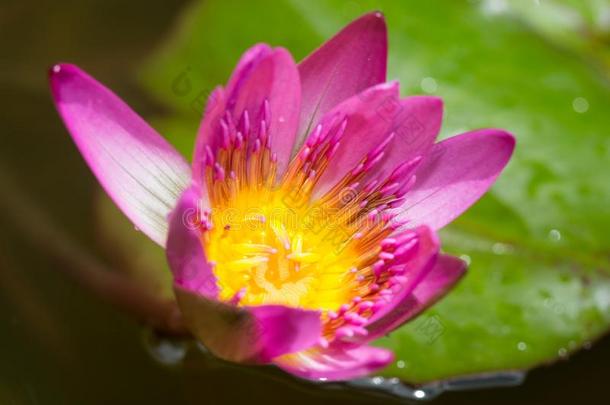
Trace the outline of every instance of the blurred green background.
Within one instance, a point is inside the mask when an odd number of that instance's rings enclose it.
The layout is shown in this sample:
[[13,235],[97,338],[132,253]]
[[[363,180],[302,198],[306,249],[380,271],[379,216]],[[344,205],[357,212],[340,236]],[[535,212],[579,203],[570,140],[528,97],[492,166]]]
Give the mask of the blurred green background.
[[[521,387],[443,394],[437,403],[562,403],[580,401],[595,403],[604,391],[610,353],[609,339],[598,340],[610,327],[610,185],[608,181],[610,153],[610,1],[529,0],[411,1],[220,1],[60,1],[52,3],[2,0],[0,7],[2,110],[2,136],[0,166],[0,346],[0,404],[240,403],[249,400],[275,402],[370,403],[395,401],[352,389],[329,389],[299,382],[272,370],[231,366],[212,359],[187,343],[161,341],[88,289],[92,281],[124,276],[160,297],[169,297],[163,254],[132,228],[103,196],[59,120],[48,95],[45,69],[57,60],[76,63],[113,89],[189,157],[206,95],[216,84],[225,82],[241,53],[257,41],[287,47],[298,60],[354,18],[376,8],[385,12],[390,34],[389,79],[400,79],[402,94],[435,94],[445,99],[446,112],[441,138],[477,127],[504,127],[517,135],[518,143],[514,159],[489,194],[461,218],[441,233],[444,249],[471,262],[469,275],[450,296],[413,322],[377,343],[396,350],[398,360],[382,374],[417,384],[466,374],[525,369],[558,361],[554,366],[535,369]],[[185,350],[187,354],[180,364],[169,366],[158,360]]]

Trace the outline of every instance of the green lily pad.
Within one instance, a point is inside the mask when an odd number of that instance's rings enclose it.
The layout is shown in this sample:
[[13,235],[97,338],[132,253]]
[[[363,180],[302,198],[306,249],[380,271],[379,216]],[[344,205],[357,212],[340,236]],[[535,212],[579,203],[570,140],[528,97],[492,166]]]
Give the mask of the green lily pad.
[[[447,112],[441,138],[473,128],[493,126],[507,128],[519,139],[514,159],[489,194],[441,234],[445,250],[471,261],[469,274],[449,296],[414,321],[375,343],[395,350],[398,360],[383,373],[417,383],[459,375],[510,369],[525,369],[566,356],[604,333],[610,324],[610,248],[607,233],[610,228],[610,189],[607,176],[610,159],[610,114],[610,90],[599,70],[580,50],[591,48],[585,36],[571,42],[570,29],[545,32],[546,25],[526,17],[523,7],[511,7],[508,13],[490,1],[370,1],[348,2],[326,0],[315,2],[277,0],[264,7],[259,2],[207,0],[188,9],[175,32],[142,71],[141,78],[149,92],[173,112],[156,120],[157,127],[183,152],[189,156],[206,95],[216,84],[225,82],[241,53],[255,42],[263,41],[289,48],[297,60],[358,15],[376,8],[385,12],[390,32],[390,78],[400,78],[403,94],[431,93],[444,97]],[[595,45],[603,55],[609,51],[601,41]],[[581,13],[588,8],[573,8]]]

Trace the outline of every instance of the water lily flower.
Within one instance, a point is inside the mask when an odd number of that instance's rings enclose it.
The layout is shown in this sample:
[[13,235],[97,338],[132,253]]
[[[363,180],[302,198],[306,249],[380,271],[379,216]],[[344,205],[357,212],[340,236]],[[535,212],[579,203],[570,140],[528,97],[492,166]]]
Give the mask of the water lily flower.
[[173,277],[177,301],[189,330],[216,355],[231,361],[276,365],[289,372],[308,379],[342,380],[365,375],[388,365],[393,359],[392,352],[369,344],[415,317],[449,291],[465,272],[465,264],[459,259],[440,253],[436,231],[457,217],[485,193],[507,163],[514,148],[514,137],[501,129],[475,130],[435,143],[441,125],[443,105],[438,97],[420,96],[400,98],[398,82],[386,82],[387,38],[385,21],[381,13],[370,13],[357,19],[297,65],[287,50],[258,44],[245,52],[225,87],[217,87],[210,96],[197,137],[191,166],[178,152],[113,93],[74,65],[60,64],[51,68],[50,81],[55,104],[76,144],[102,186],[133,224],[165,249]]

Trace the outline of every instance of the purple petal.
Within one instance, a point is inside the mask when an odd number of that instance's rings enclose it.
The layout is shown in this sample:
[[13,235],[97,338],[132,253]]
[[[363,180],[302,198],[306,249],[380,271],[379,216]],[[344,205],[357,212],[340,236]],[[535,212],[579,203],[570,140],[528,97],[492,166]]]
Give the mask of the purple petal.
[[375,322],[367,326],[369,333],[366,340],[367,341],[386,335],[403,324],[416,316],[432,305],[450,291],[466,272],[466,265],[461,259],[446,255],[440,255],[434,266],[409,294],[402,299],[400,303],[393,308],[392,312]]
[[51,69],[49,78],[53,97],[58,110],[83,157],[105,190],[135,226],[160,245],[164,246],[167,233],[167,216],[174,207],[180,194],[187,186],[190,180],[190,168],[182,156],[141,118],[113,93],[74,65],[60,64]]
[[200,193],[198,187],[191,187],[184,192],[178,202],[175,210],[171,213],[166,252],[167,259],[174,277],[174,283],[187,290],[211,298],[216,298],[218,294],[218,289],[212,267],[206,259],[201,241],[198,221],[202,214],[200,204]]
[[326,380],[331,381],[346,380],[365,376],[383,368],[393,361],[394,357],[393,353],[385,349],[368,346],[360,346],[352,348],[344,348],[322,349],[318,347],[305,351],[277,358],[273,362],[284,370],[299,377],[314,380]]
[[461,214],[482,196],[494,182],[511,157],[515,144],[515,139],[510,133],[497,129],[484,129],[466,133],[450,138],[435,145],[428,156],[416,172],[417,181],[411,191],[407,193],[404,204],[400,207],[398,219],[408,219],[410,225],[426,224],[434,229],[439,229]]
[[320,312],[275,305],[268,305],[253,307],[239,307],[206,298],[176,285],[175,290],[177,300],[186,324],[194,335],[214,354],[226,360],[238,362],[268,363],[275,357],[308,349],[319,340],[321,332]]
[[384,82],[386,77],[387,53],[387,30],[384,18],[381,13],[376,12],[367,14],[354,21],[303,60],[299,65],[302,87],[302,108],[298,133],[299,139],[295,147],[295,152],[300,147],[309,131],[325,113],[341,102],[376,84]]

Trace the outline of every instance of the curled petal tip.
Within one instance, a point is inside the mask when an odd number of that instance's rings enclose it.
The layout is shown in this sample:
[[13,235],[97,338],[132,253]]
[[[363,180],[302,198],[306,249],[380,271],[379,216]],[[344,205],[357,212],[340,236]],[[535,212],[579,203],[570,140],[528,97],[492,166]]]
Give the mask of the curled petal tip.
[[48,75],[50,80],[56,80],[62,78],[66,78],[79,71],[80,69],[75,65],[68,63],[60,63],[62,62],[54,64],[48,68]]
[[507,131],[501,129],[497,129],[494,131],[497,131],[497,136],[503,140],[505,142],[507,147],[511,149],[511,153],[513,151],[516,145],[516,137],[511,133]]
[[62,68],[62,64],[54,64],[48,68],[48,73],[49,77],[51,77],[61,72]]
[[356,19],[355,21],[364,20],[370,20],[375,21],[376,19],[380,23],[384,25],[385,25],[385,14],[380,10],[374,10],[372,11],[367,13]]

